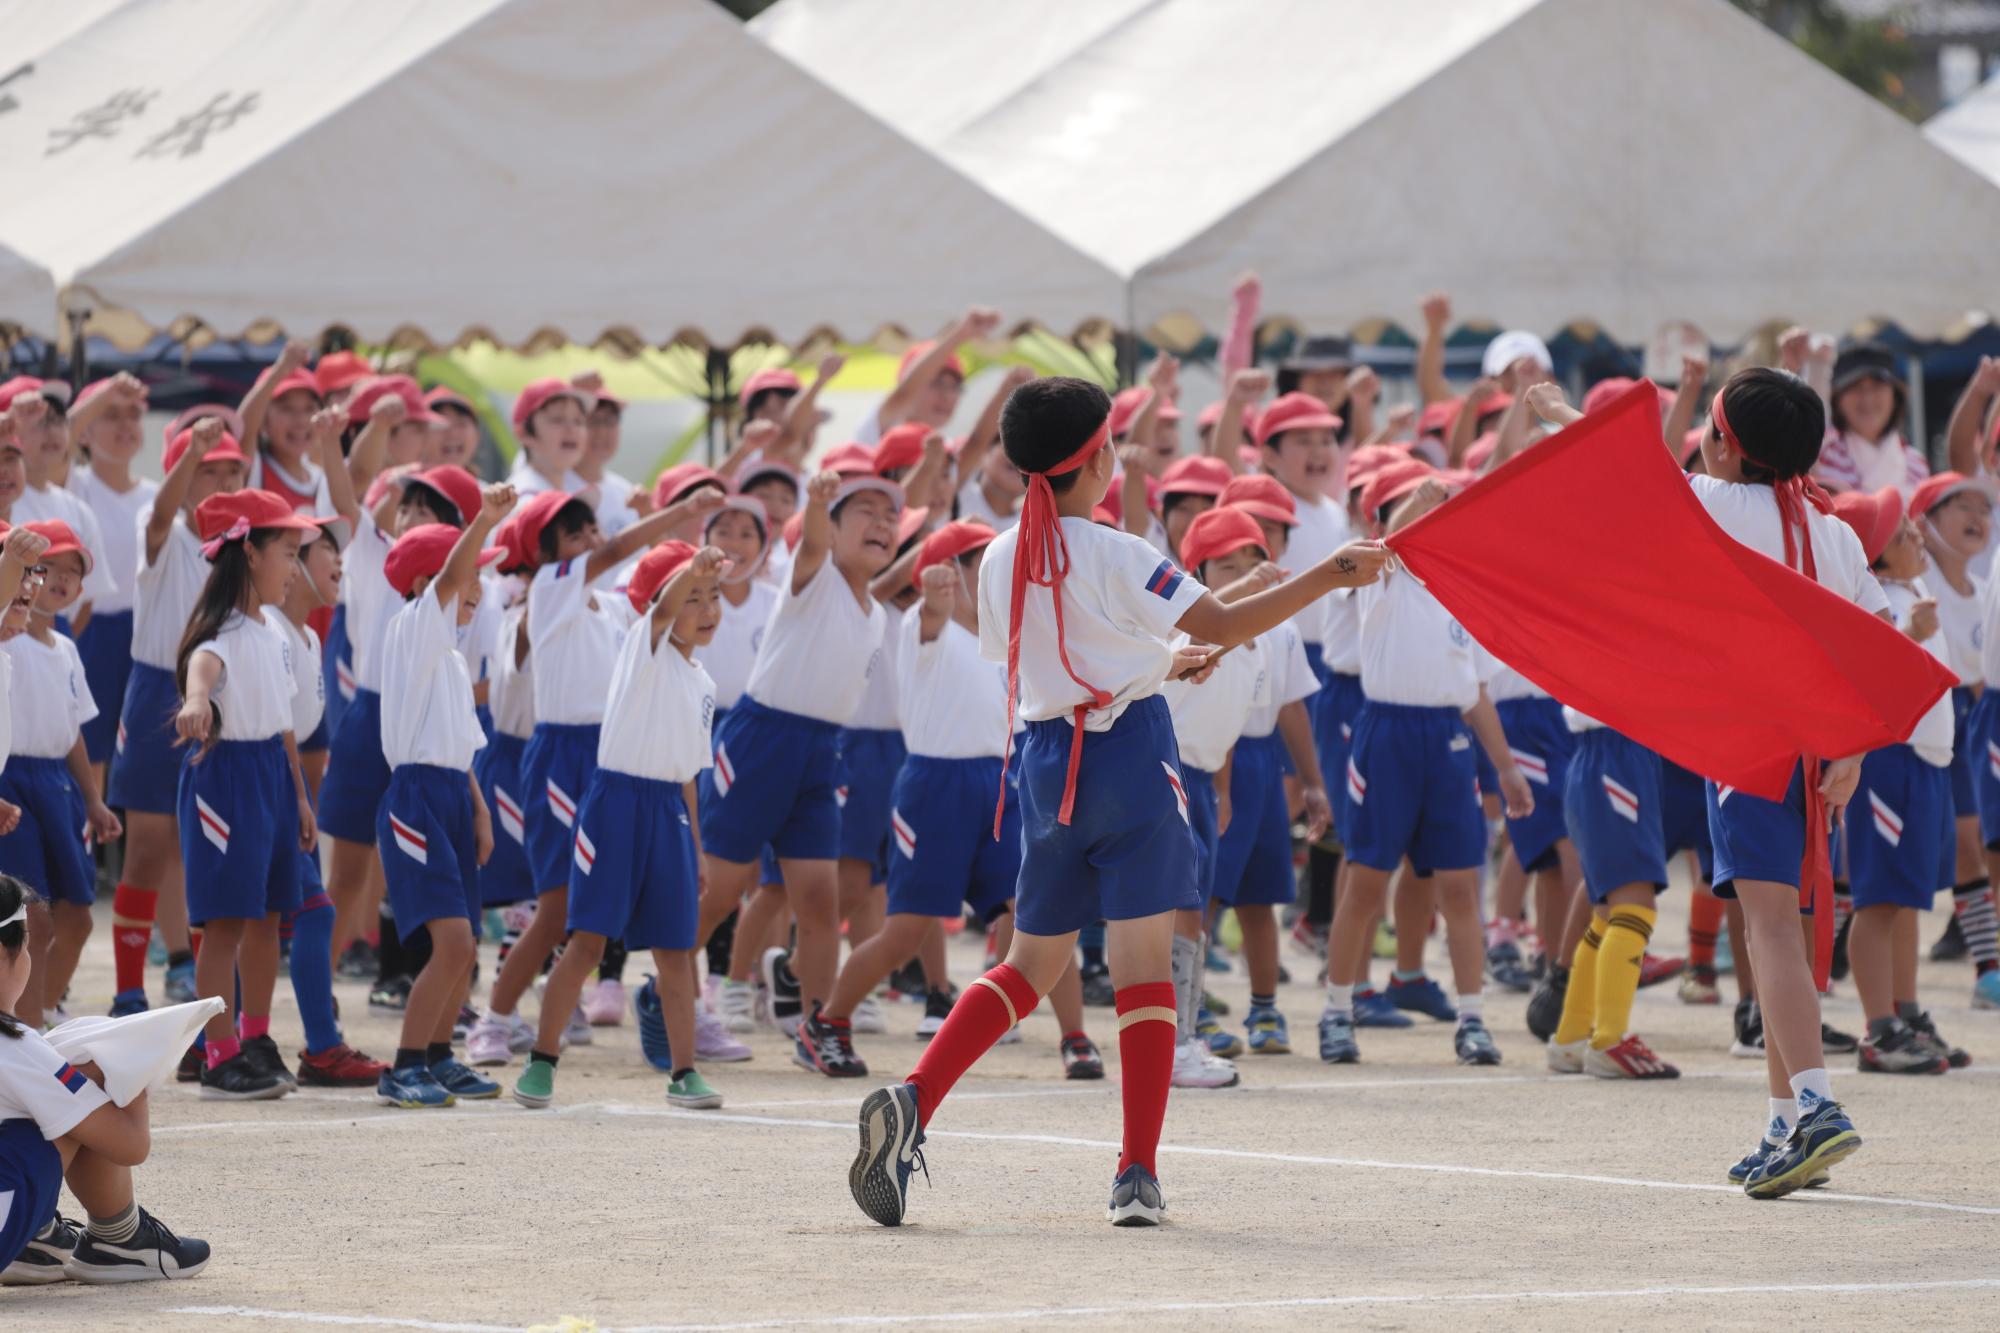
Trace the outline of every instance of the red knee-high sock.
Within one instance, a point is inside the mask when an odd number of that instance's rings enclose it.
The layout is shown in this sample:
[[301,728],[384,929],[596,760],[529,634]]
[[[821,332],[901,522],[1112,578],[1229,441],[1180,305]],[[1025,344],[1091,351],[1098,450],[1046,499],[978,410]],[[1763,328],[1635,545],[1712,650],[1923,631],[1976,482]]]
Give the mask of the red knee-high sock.
[[1039,997],[1026,978],[1006,963],[996,966],[964,990],[907,1080],[917,1089],[920,1122],[928,1124],[936,1108],[967,1069],[1039,1003]]
[[157,892],[121,882],[116,888],[113,905],[113,936],[115,987],[120,992],[143,989],[146,955],[156,911]]
[[1170,981],[1127,986],[1114,994],[1118,1016],[1124,1132],[1118,1171],[1136,1162],[1157,1176],[1155,1159],[1168,1100],[1177,1035],[1175,989]]
[[1690,904],[1689,947],[1689,962],[1691,966],[1709,967],[1714,965],[1718,939],[1725,917],[1724,902],[1710,893],[1696,889]]

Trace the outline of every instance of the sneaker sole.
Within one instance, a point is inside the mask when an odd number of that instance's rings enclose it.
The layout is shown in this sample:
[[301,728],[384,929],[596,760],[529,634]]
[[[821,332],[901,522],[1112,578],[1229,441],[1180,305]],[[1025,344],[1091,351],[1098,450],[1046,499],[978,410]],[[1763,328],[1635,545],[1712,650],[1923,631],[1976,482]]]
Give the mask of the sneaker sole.
[[144,1267],[137,1265],[120,1265],[114,1268],[103,1268],[72,1262],[66,1266],[65,1273],[74,1281],[88,1285],[116,1285],[165,1280],[180,1280],[196,1276],[204,1270],[209,1260],[205,1259],[186,1268],[177,1268],[172,1272],[164,1272],[156,1267]]
[[497,1100],[501,1095],[502,1089],[497,1085],[489,1091],[469,1092],[453,1092],[452,1094],[457,1101],[474,1101]]
[[905,1200],[896,1186],[892,1157],[897,1142],[903,1136],[902,1107],[889,1089],[879,1089],[865,1098],[859,1113],[859,1148],[849,1173],[850,1192],[863,1213],[882,1226],[901,1226],[905,1212]]
[[456,1098],[448,1097],[444,1102],[434,1102],[399,1098],[384,1094],[378,1093],[375,1100],[380,1104],[398,1109],[420,1110],[448,1108],[454,1104]]
[[1073,1081],[1091,1081],[1102,1080],[1105,1076],[1105,1072],[1101,1064],[1094,1066],[1073,1066],[1066,1070],[1065,1075],[1066,1079]]
[[1836,1136],[1783,1175],[1769,1178],[1755,1186],[1745,1185],[1745,1192],[1750,1197],[1762,1200],[1780,1198],[1802,1189],[1814,1187],[1812,1183],[1816,1177],[1822,1185],[1830,1178],[1830,1168],[1849,1158],[1863,1146],[1857,1131],[1848,1130]]
[[1107,1209],[1107,1217],[1111,1225],[1118,1227],[1152,1227],[1160,1225],[1162,1211],[1136,1199],[1131,1203],[1122,1206],[1114,1205]]
[[1256,1055],[1287,1055],[1292,1053],[1292,1049],[1287,1042],[1268,1042],[1263,1044],[1252,1044],[1249,1048],[1250,1053]]
[[546,1097],[530,1094],[524,1094],[517,1089],[510,1091],[511,1098],[518,1104],[527,1109],[534,1110],[547,1109],[554,1101],[553,1093]]
[[1459,1056],[1457,1062],[1463,1066],[1486,1067],[1496,1067],[1502,1063],[1501,1057],[1497,1054],[1478,1053],[1470,1056]]
[[202,1085],[199,1090],[199,1099],[204,1100],[229,1101],[252,1101],[275,1100],[282,1098],[292,1091],[291,1086],[279,1081],[273,1088],[250,1092],[234,1092]]
[[0,1287],[22,1287],[47,1285],[73,1280],[67,1270],[67,1261],[27,1262],[18,1258],[14,1263],[0,1273]]
[[1762,1046],[1751,1046],[1739,1041],[1733,1041],[1728,1052],[1734,1058],[1763,1060],[1766,1053]]
[[[751,1061],[754,1057],[754,1052],[746,1047],[733,1047],[721,1052],[696,1046],[696,1060],[707,1063],[737,1063]],[[661,1068],[649,1059],[648,1063],[657,1068]],[[661,1072],[673,1072],[670,1068]]]
[[1329,1055],[1322,1050],[1321,1057],[1323,1063],[1338,1065],[1359,1063],[1359,1051],[1347,1052],[1340,1052]]
[[702,1096],[686,1097],[669,1094],[667,1099],[670,1106],[685,1109],[715,1109],[723,1106],[723,1098],[718,1094],[711,1094]]

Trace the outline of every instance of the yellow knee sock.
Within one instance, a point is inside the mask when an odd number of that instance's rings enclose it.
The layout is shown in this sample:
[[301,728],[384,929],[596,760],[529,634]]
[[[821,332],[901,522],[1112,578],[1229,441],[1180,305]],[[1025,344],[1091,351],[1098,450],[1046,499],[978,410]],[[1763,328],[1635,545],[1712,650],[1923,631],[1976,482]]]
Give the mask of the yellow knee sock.
[[1561,1019],[1552,1041],[1567,1045],[1591,1036],[1596,1010],[1597,971],[1600,952],[1602,923],[1594,919],[1588,925],[1575,951]]
[[1622,1041],[1628,1028],[1646,950],[1657,916],[1656,909],[1632,905],[1613,907],[1598,956],[1596,995],[1597,1019],[1592,1037],[1593,1049],[1606,1050]]

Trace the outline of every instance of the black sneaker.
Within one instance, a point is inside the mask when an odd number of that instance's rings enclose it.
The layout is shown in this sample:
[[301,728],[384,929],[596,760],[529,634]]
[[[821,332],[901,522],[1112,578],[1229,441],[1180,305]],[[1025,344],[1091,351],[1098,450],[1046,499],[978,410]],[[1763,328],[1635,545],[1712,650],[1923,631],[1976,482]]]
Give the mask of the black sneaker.
[[297,1078],[286,1065],[274,1040],[267,1034],[258,1038],[242,1041],[242,1051],[255,1068],[278,1077],[294,1089],[298,1086]]
[[1928,952],[1932,962],[1962,961],[1969,953],[1956,914],[1948,920],[1942,934]]
[[1937,1047],[1946,1057],[1950,1068],[1959,1069],[1967,1067],[1972,1061],[1968,1052],[1949,1043],[1938,1031],[1930,1014],[1926,1010],[1908,1021],[1908,1026]]
[[1836,935],[1829,967],[1829,979],[1836,982],[1846,980],[1850,974],[1849,941],[1854,918],[1851,914],[1842,924]]
[[952,1010],[955,1000],[954,994],[948,991],[939,990],[928,992],[925,1000],[926,1010],[916,1029],[916,1040],[928,1041],[938,1033]]
[[1838,1030],[1823,1022],[1822,1027],[1822,1044],[1824,1052],[1830,1054],[1852,1054],[1857,1052],[1860,1044],[1855,1036]]
[[1569,968],[1554,968],[1537,985],[1527,1007],[1526,1023],[1532,1034],[1539,1040],[1547,1043],[1560,1024],[1569,978]]
[[928,992],[927,981],[920,962],[913,958],[894,971],[887,982],[890,990],[905,999],[922,999]]
[[290,1085],[277,1075],[257,1065],[244,1050],[216,1066],[204,1068],[199,1077],[200,1097],[205,1100],[266,1100],[280,1098],[290,1092]]
[[31,1239],[19,1255],[0,1274],[0,1286],[26,1286],[43,1285],[69,1280],[66,1265],[74,1255],[81,1238],[82,1228],[58,1214],[52,1220],[47,1234]]
[[352,980],[363,980],[375,977],[379,970],[379,958],[376,950],[364,940],[358,939],[351,943],[338,962],[335,974],[341,979]]
[[854,1051],[850,1023],[825,1019],[816,1005],[813,1014],[798,1023],[794,1060],[801,1067],[836,1078],[866,1076],[867,1066]]
[[210,1246],[200,1239],[181,1239],[141,1208],[137,1233],[125,1242],[112,1244],[85,1233],[66,1269],[73,1279],[90,1284],[107,1284],[193,1277],[202,1271],[210,1257]]
[[803,1010],[801,988],[789,965],[787,950],[773,946],[766,950],[761,960],[761,973],[770,998],[772,1021],[782,1030],[789,1030],[794,1022],[799,1019]]
[[411,978],[404,976],[398,976],[381,981],[370,989],[368,1000],[369,1009],[373,1012],[388,1013],[401,1013],[406,1010],[412,984]]
[[1086,1036],[1078,1034],[1062,1038],[1060,1049],[1066,1079],[1085,1081],[1103,1079],[1105,1071],[1101,1055],[1094,1043]]
[[1107,968],[1099,966],[1094,968],[1085,968],[1081,974],[1083,1003],[1089,1007],[1112,1007],[1116,1004],[1115,989]]
[[190,1046],[181,1057],[176,1070],[176,1082],[183,1084],[198,1084],[205,1066],[205,1052],[202,1046]]
[[1124,1227],[1157,1226],[1166,1208],[1157,1179],[1141,1165],[1134,1163],[1115,1179],[1107,1216],[1112,1225]]
[[1765,1054],[1764,1036],[1760,1010],[1753,996],[1738,1000],[1733,1017],[1733,1034],[1730,1054],[1739,1058],[1762,1059]]
[[1857,1067],[1864,1072],[1935,1075],[1947,1072],[1949,1065],[1944,1051],[1900,1020],[1891,1019],[1881,1026],[1871,1024],[1869,1039],[1859,1045]]

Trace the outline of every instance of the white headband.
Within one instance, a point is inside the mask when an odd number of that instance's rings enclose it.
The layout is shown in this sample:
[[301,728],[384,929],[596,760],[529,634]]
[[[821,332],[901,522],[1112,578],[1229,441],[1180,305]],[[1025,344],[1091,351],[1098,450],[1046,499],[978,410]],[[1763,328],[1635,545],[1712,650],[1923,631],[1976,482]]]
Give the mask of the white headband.
[[27,908],[25,902],[9,917],[0,923],[0,930],[17,923],[25,921],[27,917]]

